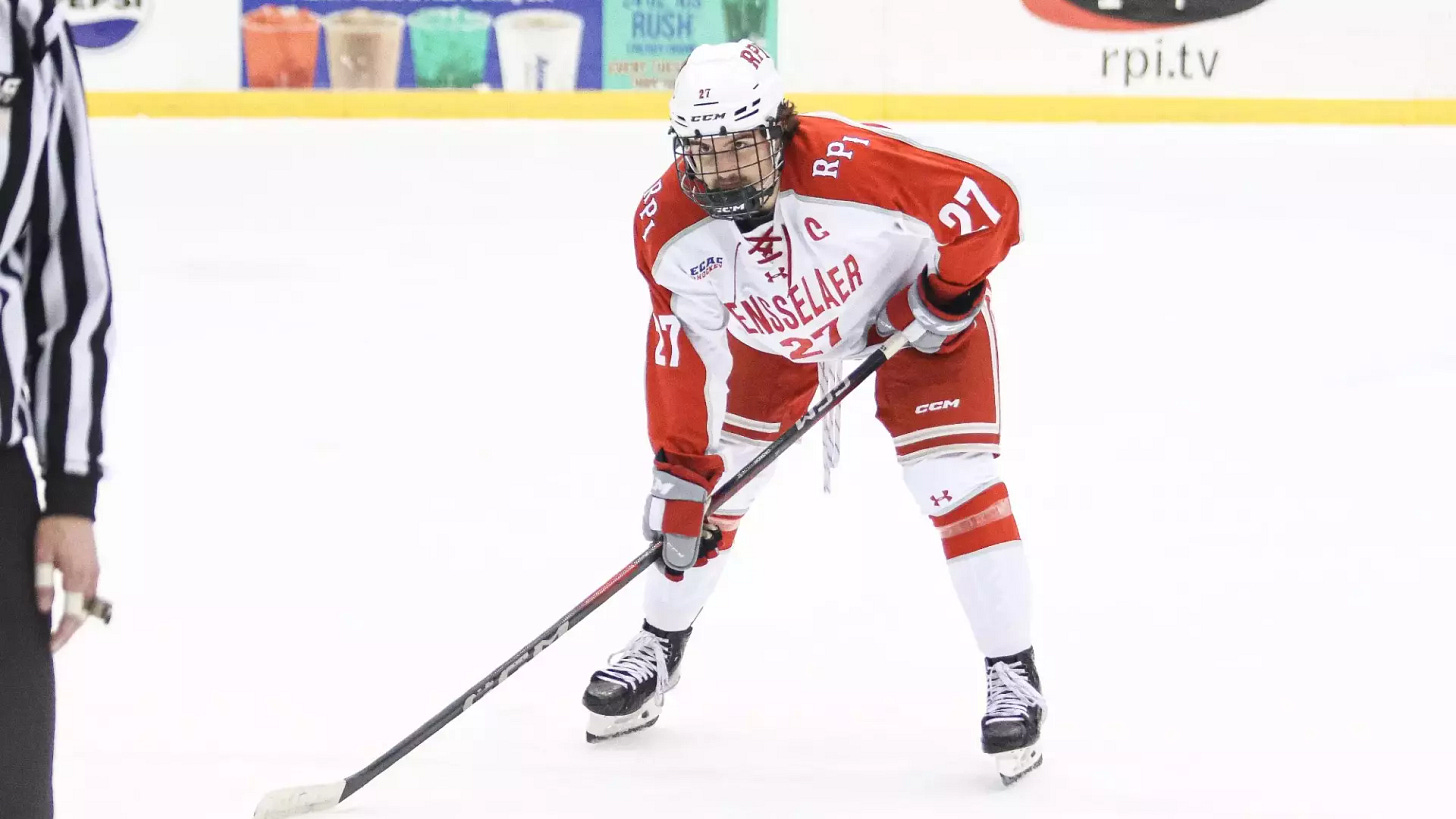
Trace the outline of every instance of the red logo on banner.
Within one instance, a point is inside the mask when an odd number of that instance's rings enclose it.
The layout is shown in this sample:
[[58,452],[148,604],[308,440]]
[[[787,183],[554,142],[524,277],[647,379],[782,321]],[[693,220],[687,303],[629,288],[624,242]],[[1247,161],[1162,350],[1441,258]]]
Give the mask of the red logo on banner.
[[1127,31],[1165,28],[1227,17],[1242,13],[1262,4],[1265,0],[1022,0],[1027,9],[1040,18],[1059,25],[1083,29]]

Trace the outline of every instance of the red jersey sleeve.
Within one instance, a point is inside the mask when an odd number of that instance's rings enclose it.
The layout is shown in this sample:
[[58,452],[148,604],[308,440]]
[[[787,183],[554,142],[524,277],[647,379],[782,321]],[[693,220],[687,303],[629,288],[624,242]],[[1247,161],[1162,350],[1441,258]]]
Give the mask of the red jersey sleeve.
[[968,160],[918,144],[887,129],[824,115],[803,115],[785,164],[785,185],[801,195],[855,202],[902,213],[928,226],[939,246],[938,278],[947,288],[963,292],[981,283],[1020,240],[1019,202],[1013,188],[996,174]]
[[713,453],[726,404],[727,373],[731,366],[724,323],[714,320],[724,309],[709,289],[693,286],[694,282],[660,254],[671,240],[706,217],[681,192],[671,169],[648,190],[640,203],[633,224],[638,269],[648,284],[652,312],[646,345],[646,393],[649,436],[658,467],[712,490],[724,470],[722,458]]

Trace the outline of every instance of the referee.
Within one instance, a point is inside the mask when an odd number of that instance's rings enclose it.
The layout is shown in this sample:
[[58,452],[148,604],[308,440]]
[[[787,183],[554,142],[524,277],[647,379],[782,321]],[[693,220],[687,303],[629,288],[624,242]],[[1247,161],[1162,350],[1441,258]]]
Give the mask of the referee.
[[[103,440],[101,417],[112,339],[110,278],[94,184],[86,110],[78,59],[69,30],[54,0],[0,0],[0,127],[9,137],[0,149],[0,447],[0,817],[7,819],[52,819],[52,766],[55,726],[55,687],[52,653],[60,649],[91,613],[105,617],[105,604],[95,599],[99,572],[93,528]],[[44,504],[39,503],[35,473],[23,442],[32,437],[44,486]],[[52,634],[52,602],[63,610],[58,627]],[[64,578],[59,603],[54,587],[56,571]]]

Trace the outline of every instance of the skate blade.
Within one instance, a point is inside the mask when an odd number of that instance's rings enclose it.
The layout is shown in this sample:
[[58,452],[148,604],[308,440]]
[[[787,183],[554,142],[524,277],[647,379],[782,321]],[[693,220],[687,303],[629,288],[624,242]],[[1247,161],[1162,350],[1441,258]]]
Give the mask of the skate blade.
[[597,743],[643,730],[655,724],[660,714],[661,704],[650,701],[631,714],[619,716],[606,716],[588,712],[589,716],[586,738],[588,743]]
[[1010,786],[1041,765],[1043,761],[1043,757],[1037,746],[1034,744],[1025,748],[994,754],[997,769],[1004,786]]

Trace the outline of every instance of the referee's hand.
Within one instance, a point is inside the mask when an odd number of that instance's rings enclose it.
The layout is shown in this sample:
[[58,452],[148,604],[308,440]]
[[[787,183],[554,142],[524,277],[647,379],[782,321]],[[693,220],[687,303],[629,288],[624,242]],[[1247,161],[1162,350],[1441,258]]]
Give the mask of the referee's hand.
[[38,606],[41,612],[50,614],[54,600],[54,570],[62,574],[65,599],[64,616],[51,638],[50,647],[53,653],[59,651],[84,623],[87,617],[86,604],[96,597],[100,571],[92,521],[83,517],[67,515],[41,517],[37,528],[35,542],[37,573],[36,581]]

